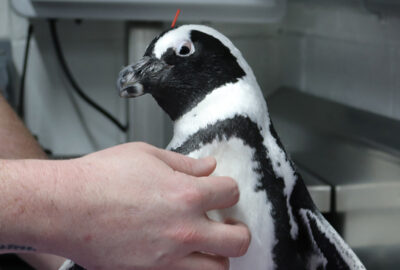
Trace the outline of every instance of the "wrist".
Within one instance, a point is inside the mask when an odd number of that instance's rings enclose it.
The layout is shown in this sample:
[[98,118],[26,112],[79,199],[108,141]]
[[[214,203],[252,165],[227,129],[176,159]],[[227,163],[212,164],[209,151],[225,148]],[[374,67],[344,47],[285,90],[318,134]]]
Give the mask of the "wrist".
[[2,252],[21,252],[30,251],[51,252],[61,229],[59,222],[60,211],[62,211],[59,201],[58,190],[63,186],[59,170],[59,161],[27,160],[0,160],[0,244],[4,244]]

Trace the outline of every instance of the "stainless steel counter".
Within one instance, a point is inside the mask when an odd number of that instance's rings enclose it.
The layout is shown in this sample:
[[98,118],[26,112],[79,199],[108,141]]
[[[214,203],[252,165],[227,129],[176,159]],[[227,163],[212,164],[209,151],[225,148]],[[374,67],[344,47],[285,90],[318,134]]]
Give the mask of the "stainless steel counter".
[[389,118],[365,111],[356,109],[317,97],[305,94],[299,91],[295,91],[290,89],[282,88],[266,98],[270,110],[274,118],[284,119],[294,124],[304,127],[308,129],[324,131],[328,133],[343,137],[347,140],[367,145],[379,149],[400,157],[400,122]]

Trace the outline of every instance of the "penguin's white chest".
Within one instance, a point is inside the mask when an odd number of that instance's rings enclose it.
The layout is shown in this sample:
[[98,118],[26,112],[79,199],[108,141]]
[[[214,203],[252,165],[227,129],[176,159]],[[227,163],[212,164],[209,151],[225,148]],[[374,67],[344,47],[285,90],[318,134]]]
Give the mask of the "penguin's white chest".
[[232,137],[231,139],[219,141],[215,140],[209,144],[204,145],[198,150],[192,152],[188,155],[195,158],[210,156],[216,157],[217,163],[217,167],[213,175],[229,176],[236,180],[239,186],[240,192],[240,199],[238,204],[233,207],[228,209],[212,211],[208,213],[209,217],[215,220],[222,221],[226,217],[230,217],[241,221],[247,224],[252,234],[252,238],[250,246],[245,256],[231,259],[231,265],[230,270],[240,270],[247,269],[250,265],[252,270],[266,270],[274,268],[272,254],[272,249],[276,240],[274,234],[274,226],[271,214],[271,205],[264,190],[256,192],[256,187],[261,176],[255,169],[261,165],[256,162],[253,157],[255,150],[247,145],[240,139]]

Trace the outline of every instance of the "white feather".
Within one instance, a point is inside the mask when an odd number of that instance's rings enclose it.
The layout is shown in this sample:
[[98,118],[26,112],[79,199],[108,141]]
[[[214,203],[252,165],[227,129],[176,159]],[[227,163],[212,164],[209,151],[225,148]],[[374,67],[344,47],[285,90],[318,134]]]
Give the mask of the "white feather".
[[189,156],[196,158],[207,156],[215,156],[218,166],[213,174],[218,175],[229,176],[236,179],[241,193],[239,203],[233,207],[228,209],[212,211],[207,214],[214,220],[221,221],[228,217],[233,217],[238,220],[245,221],[252,233],[252,240],[249,249],[245,256],[238,258],[230,258],[231,264],[230,270],[240,270],[247,269],[251,264],[251,269],[256,270],[265,270],[274,269],[274,265],[272,255],[272,250],[275,244],[276,240],[274,236],[274,227],[273,220],[270,213],[271,207],[265,192],[254,192],[258,182],[257,181],[260,176],[252,169],[256,169],[260,165],[251,160],[255,150],[247,146],[239,138],[233,138],[220,142],[215,140],[211,143],[203,146],[199,149],[189,154]]

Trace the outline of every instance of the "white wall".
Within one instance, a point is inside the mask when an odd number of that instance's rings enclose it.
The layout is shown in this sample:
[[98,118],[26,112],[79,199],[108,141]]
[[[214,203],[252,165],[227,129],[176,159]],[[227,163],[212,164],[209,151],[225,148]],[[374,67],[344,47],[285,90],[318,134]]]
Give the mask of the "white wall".
[[378,16],[368,11],[363,4],[363,1],[310,1],[299,0],[291,1],[288,7],[288,13],[281,29],[281,36],[282,84],[288,85],[309,93],[355,107],[400,120],[400,17]]

